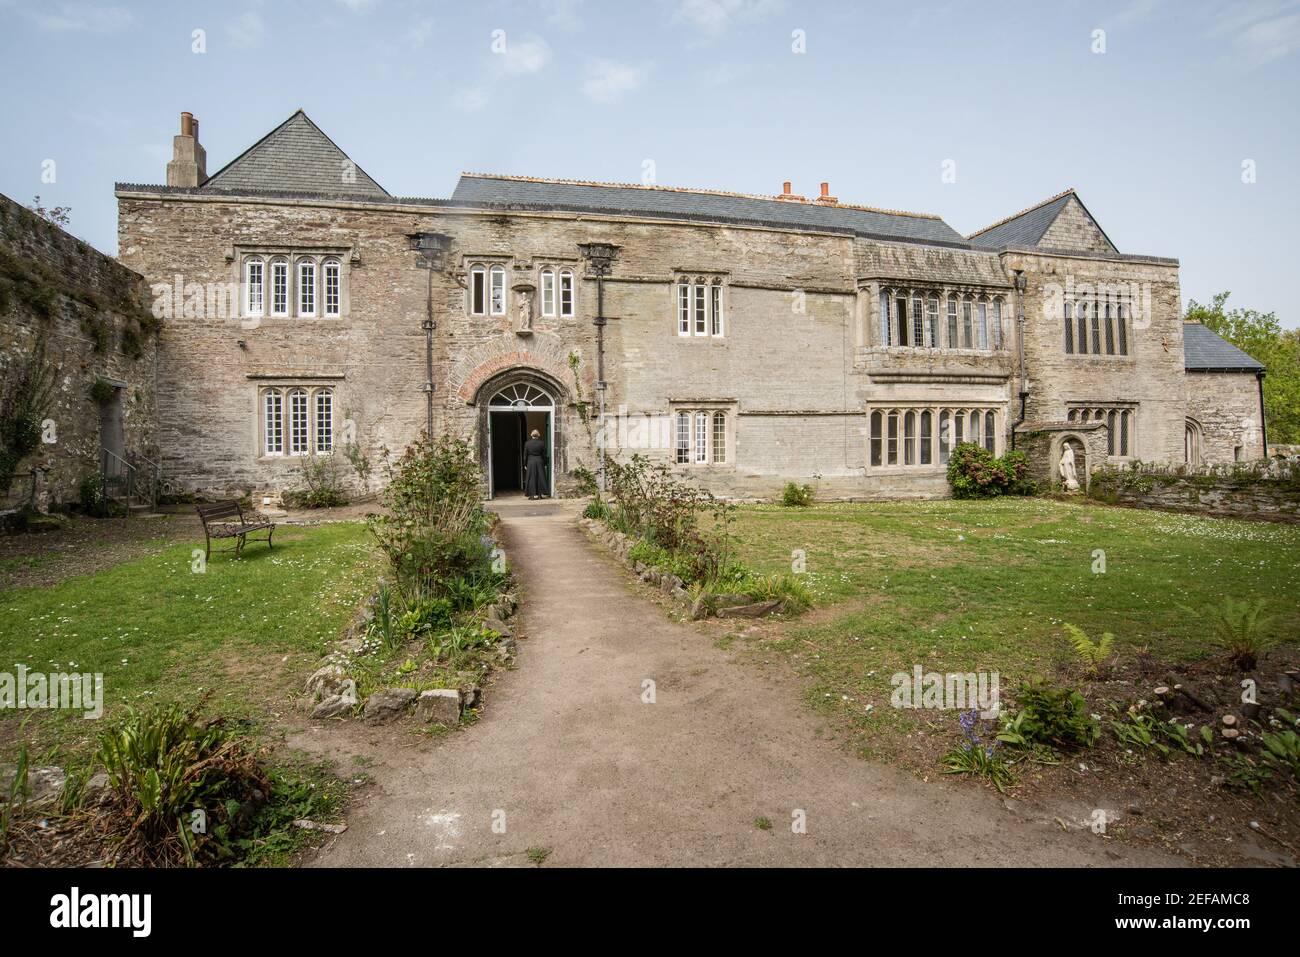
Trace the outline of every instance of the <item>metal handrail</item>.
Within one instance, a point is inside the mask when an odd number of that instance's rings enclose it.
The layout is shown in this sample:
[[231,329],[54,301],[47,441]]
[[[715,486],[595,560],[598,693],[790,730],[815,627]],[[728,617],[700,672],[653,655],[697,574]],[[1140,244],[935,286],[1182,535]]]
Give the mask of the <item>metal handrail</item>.
[[[101,475],[102,491],[105,501],[109,500],[110,479],[124,479],[125,485],[125,495],[126,515],[130,516],[130,508],[134,494],[134,481],[136,468],[133,464],[105,447],[101,447]],[[116,470],[110,475],[110,466],[117,466]]]

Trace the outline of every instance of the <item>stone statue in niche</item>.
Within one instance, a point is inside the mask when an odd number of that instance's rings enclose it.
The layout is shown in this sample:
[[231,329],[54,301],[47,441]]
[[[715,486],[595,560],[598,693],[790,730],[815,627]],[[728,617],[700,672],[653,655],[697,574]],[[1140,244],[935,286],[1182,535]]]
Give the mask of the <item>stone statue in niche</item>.
[[517,311],[517,318],[516,331],[520,333],[531,333],[533,316],[532,303],[532,288],[518,290],[516,307]]
[[1067,492],[1077,492],[1080,488],[1077,477],[1074,451],[1072,445],[1068,442],[1064,442],[1058,468],[1062,484]]

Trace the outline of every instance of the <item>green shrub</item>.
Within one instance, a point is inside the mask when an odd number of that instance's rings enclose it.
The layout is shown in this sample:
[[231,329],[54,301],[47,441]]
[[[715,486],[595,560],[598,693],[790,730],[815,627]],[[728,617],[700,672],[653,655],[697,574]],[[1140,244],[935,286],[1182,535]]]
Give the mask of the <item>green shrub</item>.
[[596,498],[586,506],[583,513],[585,518],[601,521],[608,521],[612,514],[608,505],[601,498]]
[[302,459],[297,472],[303,484],[301,488],[281,492],[282,503],[288,508],[318,509],[346,505],[349,500],[343,485],[340,466],[334,455],[310,455]]
[[1018,450],[1009,451],[1001,457],[997,457],[980,445],[973,443],[960,443],[953,449],[949,462],[947,476],[955,498],[963,499],[993,497],[1004,495],[1029,495],[1034,493],[1036,487],[1028,475],[1028,460],[1024,453]]
[[811,485],[805,484],[799,484],[791,481],[786,483],[782,492],[781,505],[789,507],[805,507],[811,505],[813,500],[813,490]]
[[[235,838],[250,825],[252,816],[269,795],[270,781],[253,754],[225,727],[222,719],[204,720],[199,715],[202,704],[189,709],[174,705],[156,705],[144,711],[130,710],[99,734],[98,758],[107,772],[117,831],[114,850],[117,863],[162,866],[205,863],[232,857]],[[202,827],[195,827],[197,811],[202,815]]]
[[1016,696],[1018,709],[997,737],[1005,743],[1021,747],[1030,747],[1044,745],[1067,751],[1090,747],[1097,741],[1101,730],[1098,720],[1090,715],[1083,697],[1075,688],[1055,687],[1040,678],[1021,685]]
[[482,476],[469,442],[443,435],[435,440],[423,436],[409,447],[393,471],[382,500],[390,514],[369,516],[367,524],[390,562],[399,591],[408,605],[445,594],[454,579],[487,577],[492,574],[491,541],[486,534],[489,519],[481,504]]
[[79,486],[79,502],[83,510],[90,514],[102,514],[105,508],[105,497],[102,476],[97,472],[84,477]]

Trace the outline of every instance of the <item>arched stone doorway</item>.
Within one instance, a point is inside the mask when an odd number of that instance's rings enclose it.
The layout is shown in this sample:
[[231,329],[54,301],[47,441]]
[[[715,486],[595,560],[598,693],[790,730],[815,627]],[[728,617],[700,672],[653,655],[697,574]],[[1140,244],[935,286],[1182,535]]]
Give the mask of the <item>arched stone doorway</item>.
[[559,412],[562,392],[559,385],[535,370],[513,369],[492,377],[481,386],[476,397],[480,421],[480,459],[487,477],[489,498],[523,491],[523,444],[535,429],[547,445],[548,463],[546,487],[549,495],[554,495],[556,471],[562,460],[562,433]]

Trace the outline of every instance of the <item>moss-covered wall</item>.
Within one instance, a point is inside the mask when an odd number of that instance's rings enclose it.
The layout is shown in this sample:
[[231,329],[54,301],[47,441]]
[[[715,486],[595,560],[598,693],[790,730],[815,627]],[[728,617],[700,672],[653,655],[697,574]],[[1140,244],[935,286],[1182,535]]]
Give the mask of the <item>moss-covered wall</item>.
[[[125,451],[129,459],[157,458],[155,392],[157,322],[148,308],[143,278],[115,260],[0,194],[0,377],[0,424],[21,397],[18,384],[43,346],[49,398],[38,410],[39,445],[14,465],[14,477],[1,505],[15,508],[31,496],[33,468],[41,470],[40,486],[52,506],[77,500],[82,480],[98,471],[101,445],[101,401],[120,402]],[[0,443],[11,441],[0,434]]]

